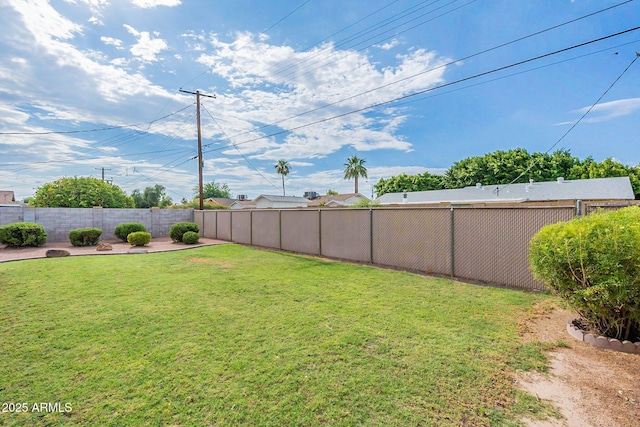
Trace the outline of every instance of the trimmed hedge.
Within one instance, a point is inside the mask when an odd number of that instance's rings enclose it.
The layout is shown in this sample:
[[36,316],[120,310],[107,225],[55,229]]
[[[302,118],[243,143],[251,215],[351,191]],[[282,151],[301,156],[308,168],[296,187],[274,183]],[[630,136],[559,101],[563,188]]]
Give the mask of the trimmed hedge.
[[28,222],[18,222],[4,225],[0,227],[0,242],[10,247],[24,247],[33,246],[35,247],[44,245],[46,242],[47,234],[45,228],[39,224]]
[[68,236],[70,241],[73,246],[94,246],[98,244],[103,231],[98,228],[83,228],[79,229],[75,229],[70,231]]
[[615,211],[595,214],[565,222],[544,226],[530,241],[530,264],[534,277],[542,281],[574,308],[591,330],[608,337],[621,340],[640,341],[640,207],[635,206]]
[[127,240],[132,246],[144,246],[150,242],[151,238],[151,234],[147,232],[143,231],[136,231],[138,232],[133,232],[128,235]]
[[182,242],[183,236],[185,233],[190,231],[192,232],[199,233],[199,229],[198,225],[192,222],[180,222],[172,225],[169,234],[171,239],[175,242]]
[[198,243],[199,239],[199,234],[196,232],[190,231],[186,231],[188,232],[185,232],[182,238],[182,242],[186,244],[194,244]]
[[123,241],[127,242],[128,240],[127,238],[130,233],[137,232],[147,232],[146,228],[143,224],[136,222],[130,222],[126,223],[122,223],[116,226],[114,233],[116,237],[117,237]]

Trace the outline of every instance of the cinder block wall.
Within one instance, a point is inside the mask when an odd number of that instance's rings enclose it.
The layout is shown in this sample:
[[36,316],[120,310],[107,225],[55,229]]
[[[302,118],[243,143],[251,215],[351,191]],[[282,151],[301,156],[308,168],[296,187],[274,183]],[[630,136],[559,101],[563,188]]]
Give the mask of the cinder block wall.
[[109,240],[115,238],[114,231],[117,225],[124,222],[141,222],[154,237],[168,237],[170,226],[177,222],[193,222],[194,214],[192,209],[109,209],[95,208],[91,209],[73,208],[42,208],[20,207],[0,207],[0,226],[15,222],[34,222],[43,226],[47,232],[47,241],[52,242],[68,242],[68,234],[70,230],[78,228],[95,227],[103,230],[102,239]]

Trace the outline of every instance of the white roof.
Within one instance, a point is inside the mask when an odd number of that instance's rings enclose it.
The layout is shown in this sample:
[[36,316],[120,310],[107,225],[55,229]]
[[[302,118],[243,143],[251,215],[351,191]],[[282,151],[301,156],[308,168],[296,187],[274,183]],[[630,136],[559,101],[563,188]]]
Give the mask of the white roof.
[[403,203],[403,193],[386,193],[378,199],[381,204],[426,203],[481,203],[514,202],[564,200],[631,200],[635,198],[632,186],[628,177],[619,177],[615,178],[605,178],[574,180],[564,180],[559,177],[557,181],[547,182],[532,182],[524,184],[496,185],[479,185],[456,189],[415,192],[407,192],[407,201]]

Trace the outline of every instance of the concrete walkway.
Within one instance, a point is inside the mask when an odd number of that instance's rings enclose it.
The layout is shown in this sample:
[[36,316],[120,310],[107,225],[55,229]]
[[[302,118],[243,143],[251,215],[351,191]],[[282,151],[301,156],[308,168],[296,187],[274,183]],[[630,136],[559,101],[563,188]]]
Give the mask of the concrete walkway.
[[[117,240],[104,242],[111,244],[113,249],[110,251],[97,251],[95,246],[81,247],[72,246],[70,242],[49,242],[40,247],[14,248],[10,248],[0,245],[0,262],[4,262],[38,258],[46,258],[46,252],[50,249],[63,249],[69,251],[71,256],[125,254],[133,247],[128,243]],[[168,237],[161,237],[159,238],[152,238],[151,243],[140,249],[145,249],[148,253],[191,249],[193,248],[207,246],[230,243],[225,241],[205,238],[200,238],[199,243],[192,245],[174,242]]]

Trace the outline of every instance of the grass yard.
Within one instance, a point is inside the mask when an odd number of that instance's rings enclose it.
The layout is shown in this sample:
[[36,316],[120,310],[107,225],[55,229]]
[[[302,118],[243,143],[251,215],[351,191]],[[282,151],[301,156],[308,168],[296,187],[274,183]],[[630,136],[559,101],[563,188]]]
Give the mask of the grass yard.
[[[473,286],[406,273],[230,245],[223,245],[173,252],[142,255],[116,255],[32,260],[0,264],[0,400],[3,404],[0,425],[191,426],[363,426],[520,425],[517,419],[551,414],[551,409],[513,386],[513,372],[518,369],[545,369],[542,344],[521,344],[517,325],[547,296],[502,289]],[[16,413],[16,407],[29,412]]]

